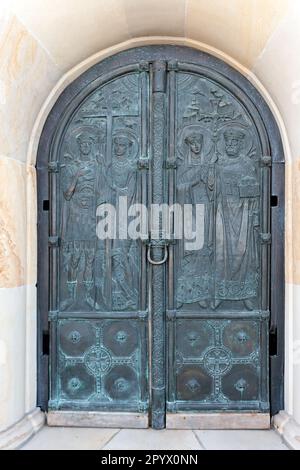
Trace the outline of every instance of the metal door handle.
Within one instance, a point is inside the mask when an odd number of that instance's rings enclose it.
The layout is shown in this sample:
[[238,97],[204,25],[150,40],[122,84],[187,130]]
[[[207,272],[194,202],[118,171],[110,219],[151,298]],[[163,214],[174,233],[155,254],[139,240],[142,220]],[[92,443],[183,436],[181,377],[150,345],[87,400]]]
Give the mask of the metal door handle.
[[156,261],[152,260],[151,255],[151,244],[149,244],[148,247],[147,254],[147,258],[150,263],[154,265],[160,265],[164,264],[167,260],[168,256],[168,245],[165,244],[164,247],[164,256],[162,260],[158,261]]

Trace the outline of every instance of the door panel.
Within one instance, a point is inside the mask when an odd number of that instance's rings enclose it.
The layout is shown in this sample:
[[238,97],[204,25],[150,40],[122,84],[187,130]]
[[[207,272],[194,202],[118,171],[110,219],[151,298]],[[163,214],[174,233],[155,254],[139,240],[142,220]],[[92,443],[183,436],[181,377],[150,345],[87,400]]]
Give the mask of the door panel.
[[180,402],[177,408],[188,409],[224,409],[224,404],[230,409],[258,409],[259,387],[261,359],[259,343],[260,331],[260,322],[241,320],[201,320],[179,319],[176,325],[176,340],[175,344],[176,352],[176,401]]
[[58,367],[60,387],[60,405],[65,409],[72,408],[86,408],[91,409],[103,406],[117,409],[124,406],[124,400],[126,403],[124,407],[136,409],[141,395],[141,388],[139,378],[141,374],[141,337],[139,320],[64,320],[58,322],[59,337],[58,341],[59,355],[59,362]]
[[[240,90],[222,75],[195,64],[160,59],[157,54],[154,60],[136,62],[116,69],[97,85],[92,82],[75,95],[72,106],[62,116],[51,145],[49,175],[51,197],[49,230],[50,274],[49,313],[51,349],[49,409],[140,413],[148,417],[153,428],[164,428],[167,411],[170,415],[208,411],[254,411],[267,413],[269,409],[268,368],[270,209],[270,157],[265,155],[264,130],[260,121],[253,119],[250,105]],[[99,239],[100,222],[107,217],[109,203],[120,213],[127,212],[123,203],[128,207],[135,203],[179,205],[184,216],[187,204],[193,206],[190,219],[184,219],[184,230],[196,231],[196,242],[178,237],[174,221],[168,236],[163,232],[161,219],[157,239],[148,231],[143,234],[143,241],[126,238],[118,225],[115,239]]]
[[56,171],[51,173],[52,209],[51,292],[52,348],[50,409],[132,410],[145,412],[148,406],[148,359],[147,304],[147,275],[145,267],[145,249],[140,241],[123,239],[102,239],[98,237],[99,222],[106,217],[105,205],[110,204],[120,211],[125,210],[119,206],[120,195],[127,199],[128,206],[143,201],[147,180],[143,180],[138,164],[141,152],[146,148],[145,130],[148,122],[147,109],[148,80],[146,72],[125,74],[99,87],[83,99],[64,128],[54,153],[57,162]]
[[[176,201],[183,208],[185,204],[199,204],[198,244],[194,246],[187,240],[178,240],[174,249],[174,262],[171,274],[174,278],[174,290],[172,304],[168,313],[169,321],[175,325],[169,327],[169,388],[168,411],[190,410],[245,409],[268,410],[268,352],[267,348],[268,310],[268,248],[262,244],[268,238],[269,224],[269,209],[264,202],[269,191],[268,170],[261,163],[262,150],[255,124],[241,103],[227,90],[215,81],[194,73],[184,73],[179,71],[175,74],[173,94],[174,105],[176,170],[169,170],[174,172],[174,188],[169,185],[169,192],[175,192],[172,201]],[[196,226],[195,210],[192,217],[194,231]]]

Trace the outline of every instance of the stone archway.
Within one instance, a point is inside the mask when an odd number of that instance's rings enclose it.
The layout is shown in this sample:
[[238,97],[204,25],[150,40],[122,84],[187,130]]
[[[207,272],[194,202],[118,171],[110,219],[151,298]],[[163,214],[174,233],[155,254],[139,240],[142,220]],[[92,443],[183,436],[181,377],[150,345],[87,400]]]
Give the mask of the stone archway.
[[[255,89],[240,75],[221,62],[202,53],[202,61],[209,67],[216,68],[219,72],[229,76],[241,90],[246,91],[248,97],[257,107],[267,133],[270,151],[265,150],[265,154],[270,152],[272,159],[272,204],[271,215],[274,232],[272,247],[271,284],[271,300],[272,310],[270,327],[271,341],[271,384],[272,410],[275,414],[283,405],[283,382],[278,383],[278,376],[283,376],[283,330],[284,320],[282,315],[284,298],[283,259],[283,224],[284,218],[283,214],[284,206],[284,161],[283,150],[278,129],[269,109]],[[55,107],[47,122],[42,135],[39,151],[41,157],[38,161],[38,170],[40,170],[40,179],[41,197],[39,203],[43,202],[47,206],[47,194],[43,192],[47,185],[45,158],[48,152],[49,144],[49,134],[54,131]],[[47,262],[43,256],[40,259],[40,285],[47,286]],[[44,335],[44,340],[40,335],[40,347],[47,342],[47,335],[42,327],[39,333]],[[45,233],[40,239],[40,253],[45,252]],[[71,94],[76,92],[76,88],[80,82],[80,77],[69,88]],[[85,77],[90,73],[97,77],[97,67],[101,68],[101,64],[94,66],[91,72],[86,72]],[[40,296],[40,310],[45,312],[45,299]],[[47,210],[40,205],[40,225],[45,216],[42,211]],[[267,165],[271,164],[271,159],[268,159],[268,155],[264,155],[263,160]],[[42,377],[46,376],[44,364],[40,363]],[[45,400],[43,387],[40,391],[40,397]],[[45,359],[42,349],[40,349],[41,361]],[[169,49],[162,46],[158,51],[162,52]],[[47,320],[45,316],[41,323],[45,326]],[[64,99],[68,99],[70,95],[66,94]],[[197,53],[200,58],[201,53]],[[272,377],[277,379],[272,381]]]
[[[286,194],[288,202],[286,209],[287,223],[287,231],[286,270],[289,274],[285,315],[287,320],[287,330],[286,357],[287,361],[286,376],[285,410],[292,415],[299,416],[299,409],[296,401],[298,386],[297,377],[293,380],[294,375],[292,361],[293,337],[297,339],[297,333],[293,329],[293,298],[295,298],[297,286],[293,284],[293,256],[292,215],[297,200],[292,188],[293,175],[296,170],[292,164],[287,131],[293,144],[289,120],[289,107],[285,107],[277,85],[272,84],[260,69],[251,70],[243,65],[238,63],[228,55],[206,44],[187,38],[163,36],[133,39],[100,52],[82,62],[62,77],[47,98],[36,120],[29,143],[26,167],[23,173],[21,162],[7,160],[7,171],[3,180],[10,181],[15,172],[15,166],[20,167],[20,177],[16,186],[12,186],[15,182],[15,177],[10,185],[16,189],[25,188],[19,199],[13,198],[26,215],[26,254],[27,264],[25,286],[4,294],[3,307],[9,310],[9,320],[12,320],[11,312],[17,315],[13,322],[18,328],[7,326],[2,330],[8,334],[8,343],[1,343],[1,361],[5,373],[26,377],[17,387],[8,390],[0,396],[6,410],[1,413],[1,421],[4,431],[1,444],[20,442],[32,434],[43,422],[42,416],[34,411],[35,403],[36,376],[35,365],[36,312],[35,303],[35,261],[36,253],[35,172],[36,152],[42,128],[49,112],[59,94],[83,71],[106,56],[118,51],[138,45],[158,43],[185,44],[206,51],[223,60],[238,70],[252,82],[266,100],[279,126],[289,170],[286,176]],[[17,337],[24,361],[20,361],[12,352],[10,345]],[[278,47],[274,55],[271,48],[267,54],[272,63],[277,60]],[[285,414],[282,421],[278,420],[278,426],[289,422]],[[41,95],[48,93],[49,85],[41,89]],[[25,315],[21,322],[18,314],[22,310]],[[275,104],[274,99],[281,108],[282,117]],[[53,73],[53,80],[60,75]],[[17,427],[12,425],[21,419]],[[6,433],[5,429],[9,426],[13,426]],[[293,146],[293,154],[295,159],[295,147]],[[15,241],[15,233],[11,237]],[[25,364],[23,371],[21,362]],[[21,326],[25,331],[20,332]],[[292,434],[296,432],[291,428]],[[262,81],[268,89],[263,86]],[[295,213],[295,223],[297,218]]]

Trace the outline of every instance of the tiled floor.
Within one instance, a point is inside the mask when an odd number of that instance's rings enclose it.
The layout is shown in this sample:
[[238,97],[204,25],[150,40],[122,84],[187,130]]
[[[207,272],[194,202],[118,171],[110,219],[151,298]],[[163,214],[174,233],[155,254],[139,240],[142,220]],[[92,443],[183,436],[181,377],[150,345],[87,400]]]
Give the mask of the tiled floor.
[[158,431],[151,429],[121,429],[77,428],[49,427],[45,426],[30,440],[23,446],[22,450],[37,449],[44,450],[67,449],[72,450],[76,449],[131,450],[139,449],[144,450],[215,450],[219,449],[238,450],[288,450],[278,434],[273,430],[259,431],[248,431],[214,431],[164,430]]

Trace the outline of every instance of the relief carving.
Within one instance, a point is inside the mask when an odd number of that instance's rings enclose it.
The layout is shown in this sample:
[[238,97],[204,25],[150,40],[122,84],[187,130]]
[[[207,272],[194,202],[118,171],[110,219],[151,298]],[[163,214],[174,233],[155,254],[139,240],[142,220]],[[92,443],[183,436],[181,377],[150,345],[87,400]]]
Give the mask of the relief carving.
[[[139,340],[139,332],[134,322],[105,320],[101,321],[82,320],[76,325],[76,320],[62,320],[59,324],[59,356],[60,384],[58,396],[61,403],[72,398],[88,401],[97,401],[106,404],[116,398],[123,401],[123,407],[125,399],[131,398],[136,402],[139,398],[139,391],[137,381],[137,376],[140,365],[140,352],[138,348]],[[114,344],[115,338],[111,335],[107,335],[107,331],[117,330],[117,341],[121,340],[123,344],[122,353],[115,350]],[[126,347],[125,343],[128,337],[132,337],[130,347]]]
[[[249,349],[244,343],[245,331],[241,331],[235,320],[193,320],[194,333],[191,329],[191,320],[184,320],[178,329],[177,338],[176,359],[177,395],[193,401],[195,393],[200,391],[196,383],[209,384],[204,394],[197,398],[204,403],[221,403],[228,404],[230,400],[249,400],[249,396],[244,395],[251,389],[250,382],[253,376],[255,385],[260,369],[260,356],[258,336],[258,324],[254,322],[246,322],[246,330],[253,332]],[[242,340],[234,348],[227,341],[237,333]],[[197,332],[203,332],[207,333],[197,340],[197,344],[193,341],[198,337]],[[193,349],[186,346],[186,339],[188,339]],[[192,394],[186,394],[187,387]],[[240,376],[243,370],[244,376]],[[198,377],[201,373],[200,382]]]
[[84,301],[92,308],[98,308],[93,294],[95,283],[94,266],[96,246],[96,205],[99,186],[99,167],[102,162],[102,156],[98,155],[98,162],[95,156],[95,148],[97,141],[97,129],[91,126],[80,126],[72,130],[70,137],[70,149],[74,153],[65,153],[61,173],[62,189],[63,193],[61,230],[62,248],[64,267],[67,273],[67,285],[68,297],[61,302],[61,309],[65,310],[75,305],[78,299],[79,274],[81,274],[81,282],[84,287]]
[[[137,139],[134,133],[131,129],[118,129],[113,135],[113,156],[111,164],[108,167],[107,175],[109,184],[111,189],[111,202],[119,212],[119,201],[121,196],[126,197],[128,207],[136,202],[137,192],[137,162],[138,144]],[[112,263],[112,304],[113,310],[124,310],[137,308],[138,291],[137,291],[138,267],[136,263],[137,256],[136,255],[137,245],[135,241],[129,239],[123,240],[117,239],[113,240],[111,253]]]
[[235,300],[243,300],[247,309],[252,310],[253,306],[251,299],[256,297],[259,279],[258,270],[259,266],[257,232],[258,221],[260,189],[255,167],[249,158],[243,154],[246,136],[245,132],[238,128],[229,127],[222,134],[225,144],[225,152],[218,160],[216,167],[216,224],[217,230],[215,243],[216,257],[216,289],[215,298],[217,303],[224,299]]
[[129,75],[115,82],[111,82],[93,93],[76,112],[63,141],[60,166],[61,208],[61,245],[62,265],[66,274],[61,279],[61,310],[131,310],[137,308],[138,291],[136,287],[139,281],[138,263],[139,253],[137,243],[129,240],[113,240],[109,247],[104,240],[98,240],[96,233],[96,208],[103,203],[112,203],[118,212],[119,196],[126,196],[128,206],[136,202],[137,192],[137,166],[139,146],[139,102],[138,75]]
[[[193,251],[186,251],[184,242],[179,241],[179,248],[180,252],[179,256],[181,261],[178,275],[177,298],[180,303],[184,303],[188,300],[189,303],[197,302],[204,308],[207,304],[206,300],[211,298],[211,287],[212,277],[209,270],[205,270],[199,271],[199,266],[209,266],[210,247],[208,243],[211,226],[210,196],[211,182],[211,177],[210,170],[208,166],[209,156],[212,146],[209,131],[199,125],[190,125],[185,127],[180,136],[179,151],[180,149],[177,177],[177,202],[181,204],[205,204],[204,221],[204,245],[201,250]],[[195,213],[193,213],[193,225],[195,228]]]
[[202,249],[195,251],[185,251],[182,241],[178,244],[179,268],[177,279],[177,296],[178,307],[196,302],[203,308],[218,308],[224,302],[240,301],[247,310],[253,310],[259,294],[259,252],[258,233],[260,209],[260,199],[259,168],[255,133],[245,112],[223,91],[211,87],[209,82],[183,74],[179,78],[177,124],[179,129],[177,147],[178,170],[177,175],[177,201],[181,204],[204,204],[204,240]]

